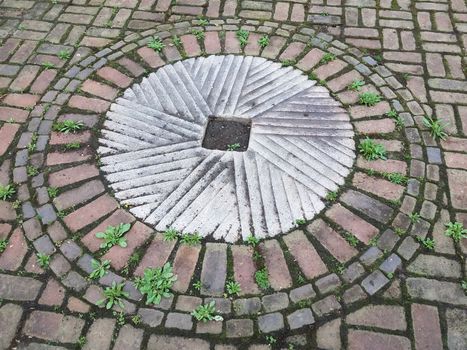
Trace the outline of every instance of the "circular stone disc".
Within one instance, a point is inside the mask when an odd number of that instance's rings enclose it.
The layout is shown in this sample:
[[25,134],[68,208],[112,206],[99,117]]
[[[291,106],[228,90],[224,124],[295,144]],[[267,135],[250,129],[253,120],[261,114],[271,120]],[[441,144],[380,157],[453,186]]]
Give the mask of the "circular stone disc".
[[[233,242],[253,234],[259,238],[274,236],[292,230],[297,219],[311,219],[324,208],[323,199],[329,191],[336,191],[349,173],[355,158],[354,134],[349,117],[338,101],[332,98],[325,87],[319,86],[300,71],[259,57],[227,55],[203,57],[181,61],[161,68],[130,88],[110,107],[100,140],[101,169],[119,201],[131,207],[130,211],[145,222],[162,231],[170,227],[185,233],[194,232],[217,239]],[[248,121],[251,125],[249,144],[245,152],[216,150],[203,148],[203,140],[210,117]]]

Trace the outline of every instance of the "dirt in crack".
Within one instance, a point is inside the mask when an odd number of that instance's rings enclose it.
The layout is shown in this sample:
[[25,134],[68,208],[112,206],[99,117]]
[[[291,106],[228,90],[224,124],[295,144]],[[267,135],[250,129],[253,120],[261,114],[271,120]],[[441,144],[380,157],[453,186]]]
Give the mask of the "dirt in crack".
[[218,117],[210,117],[207,125],[205,134],[202,145],[205,149],[214,149],[228,151],[232,151],[245,152],[248,148],[249,140],[250,136],[251,124],[249,120],[243,120]]

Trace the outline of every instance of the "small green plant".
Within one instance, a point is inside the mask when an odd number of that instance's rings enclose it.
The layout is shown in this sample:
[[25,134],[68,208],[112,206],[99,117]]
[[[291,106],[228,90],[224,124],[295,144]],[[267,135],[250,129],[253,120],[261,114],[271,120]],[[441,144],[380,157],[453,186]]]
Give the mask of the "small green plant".
[[205,32],[202,30],[193,29],[192,32],[193,35],[199,40],[203,40],[205,37]]
[[149,41],[148,46],[150,48],[156,51],[157,52],[161,52],[165,45],[159,37],[155,36]]
[[254,261],[259,261],[263,258],[262,257],[261,253],[255,250],[253,253],[253,257],[252,257]]
[[226,287],[227,294],[230,296],[235,295],[237,295],[238,296],[241,291],[241,287],[239,283],[235,281],[232,280],[232,281],[227,282]]
[[329,192],[328,192],[325,197],[326,200],[331,201],[331,202],[336,200],[337,198],[337,192],[333,191]]
[[140,315],[133,315],[131,318],[132,323],[136,325],[139,325],[142,321],[142,319]]
[[235,151],[239,149],[241,147],[239,143],[233,143],[235,144],[231,144],[227,145],[227,151]]
[[388,272],[386,275],[388,279],[392,279],[394,277],[394,273],[392,272]]
[[200,291],[202,287],[202,285],[201,281],[197,280],[199,281],[194,282],[193,284],[193,288],[198,291]]
[[407,232],[403,229],[398,227],[399,228],[395,228],[394,233],[395,231],[396,235],[400,236],[404,236],[406,233]]
[[53,125],[53,130],[58,132],[65,133],[75,133],[83,129],[84,127],[84,123],[80,121],[68,120],[63,120],[65,121],[58,122]]
[[325,64],[330,62],[336,59],[336,56],[333,54],[328,52],[324,54],[320,61],[321,64]]
[[401,129],[404,125],[404,123],[402,119],[396,110],[393,109],[386,113],[386,115],[394,120],[397,129]]
[[246,242],[247,244],[252,246],[255,247],[259,244],[259,239],[256,237],[250,234],[246,239]]
[[269,335],[268,334],[265,338],[268,344],[271,345],[275,345],[273,344],[277,343],[277,339],[273,336]]
[[172,38],[172,42],[176,47],[180,47],[182,45],[182,41],[181,41],[180,37],[179,37],[176,35],[175,34]]
[[467,293],[467,280],[462,280],[461,283],[461,287],[464,291],[464,293]]
[[281,61],[281,63],[283,67],[287,67],[295,65],[296,61],[292,59],[288,59]]
[[55,64],[50,62],[43,62],[42,65],[43,66],[45,70],[52,69],[55,67]]
[[50,256],[46,254],[41,253],[37,253],[36,255],[39,266],[44,269],[48,268],[50,263]]
[[111,287],[105,288],[104,293],[105,298],[96,302],[98,306],[105,304],[105,309],[111,309],[115,305],[117,305],[124,309],[124,305],[122,299],[130,294],[124,291],[123,290],[125,283],[117,283],[113,280]]
[[268,272],[265,266],[263,268],[255,272],[255,280],[259,287],[264,290],[268,289],[270,286],[270,284],[268,276]]
[[67,50],[60,50],[57,55],[61,60],[68,60],[71,56],[71,52]]
[[96,233],[96,237],[99,238],[104,239],[104,242],[99,246],[102,248],[110,248],[114,246],[114,245],[118,245],[123,248],[127,247],[127,243],[126,238],[122,236],[130,230],[131,224],[124,224],[122,223],[117,226],[108,226],[104,232],[100,232]]
[[426,249],[430,250],[434,250],[435,246],[435,242],[434,239],[428,238],[423,238],[419,236],[418,235],[417,239]]
[[348,86],[348,88],[349,90],[354,91],[360,91],[362,86],[365,84],[363,80],[357,80],[359,79],[355,80]]
[[35,166],[29,165],[26,170],[27,170],[27,174],[30,178],[31,177],[35,176],[39,174],[39,171]]
[[179,235],[178,231],[172,228],[168,228],[163,234],[164,241],[172,241],[177,239]]
[[446,139],[448,135],[446,131],[445,130],[446,125],[441,122],[442,121],[431,119],[433,118],[425,116],[423,120],[423,124],[430,130],[430,135],[436,140],[444,140]]
[[377,104],[377,103],[381,101],[381,97],[379,94],[370,92],[365,92],[359,95],[359,103],[366,106],[373,106]]
[[48,187],[47,190],[47,192],[50,198],[53,199],[57,197],[59,192],[59,190],[57,188],[53,187]]
[[243,29],[239,29],[236,33],[236,36],[239,41],[241,47],[245,47],[247,45],[249,36],[249,32],[248,31]]
[[316,74],[317,73],[311,72],[308,75],[308,79],[311,80],[315,80],[315,81],[319,79]]
[[6,201],[12,198],[16,192],[14,185],[10,184],[9,184],[5,186],[0,185],[0,200]]
[[377,245],[378,240],[377,237],[374,237],[370,239],[368,243],[369,246],[373,246],[376,247]]
[[373,140],[367,137],[367,138],[361,141],[358,147],[360,152],[364,158],[368,160],[387,159],[386,155],[386,151],[383,145],[377,143]]
[[163,267],[153,268],[146,268],[144,271],[143,277],[136,278],[135,282],[136,286],[141,293],[146,296],[146,304],[160,304],[162,298],[167,298],[171,296],[170,288],[172,287],[177,278],[173,273],[171,263],[166,263]]
[[462,223],[458,222],[450,222],[445,225],[447,227],[445,231],[445,235],[452,238],[455,242],[459,242],[462,238],[467,238],[467,229],[465,229]]
[[37,143],[38,137],[37,133],[34,132],[31,137],[31,141],[28,143],[27,148],[29,153],[30,153],[34,152],[37,148]]
[[78,142],[73,142],[65,144],[65,150],[75,150],[81,148],[81,144]]
[[404,175],[400,173],[383,173],[383,176],[391,182],[395,184],[404,185],[406,185],[408,180],[408,178]]
[[410,213],[409,216],[410,220],[412,223],[416,223],[419,222],[420,218],[420,214],[418,213]]
[[346,232],[344,236],[344,237],[349,244],[353,247],[356,247],[358,245],[359,241],[354,235],[348,232]]
[[80,336],[77,343],[78,347],[81,348],[86,344],[86,336]]
[[4,239],[0,239],[0,253],[4,252],[8,244],[8,240]]
[[91,263],[93,269],[89,276],[90,279],[96,279],[104,277],[108,272],[110,268],[110,260],[104,260],[100,262],[92,258]]
[[196,232],[194,233],[186,233],[181,236],[181,243],[184,244],[191,246],[195,246],[200,244],[201,242],[201,236],[199,235],[200,234]]
[[200,305],[190,314],[199,321],[205,322],[212,321],[222,321],[223,317],[219,315],[217,315],[217,313],[215,305],[215,301],[211,301],[210,303],[202,305]]
[[205,18],[199,18],[198,20],[198,24],[201,26],[205,27],[205,26],[209,25],[209,20]]
[[306,220],[302,218],[298,219],[297,220],[296,218],[295,223],[297,226],[301,226],[306,224]]
[[112,315],[116,318],[116,322],[118,326],[122,327],[126,322],[125,318],[125,314],[123,312],[119,312],[113,311]]
[[267,35],[263,35],[258,41],[259,46],[262,48],[264,48],[269,45],[270,41],[269,37]]

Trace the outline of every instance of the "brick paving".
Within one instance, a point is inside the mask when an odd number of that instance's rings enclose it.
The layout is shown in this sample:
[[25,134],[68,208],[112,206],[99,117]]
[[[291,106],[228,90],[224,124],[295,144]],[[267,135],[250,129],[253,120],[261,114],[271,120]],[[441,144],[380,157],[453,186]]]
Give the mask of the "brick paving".
[[[0,185],[14,184],[15,194],[0,201],[0,238],[7,243],[0,255],[0,348],[37,349],[173,349],[177,348],[214,349],[312,348],[329,349],[467,349],[466,239],[455,240],[445,235],[445,223],[457,221],[467,227],[467,93],[465,63],[467,7],[463,0],[429,1],[352,1],[142,0],[1,0],[0,11]],[[345,106],[354,128],[356,145],[368,136],[386,147],[388,160],[366,160],[359,154],[351,173],[314,219],[254,247],[243,244],[206,243],[186,245],[181,238],[167,242],[152,226],[139,222],[116,198],[100,170],[103,164],[96,150],[106,114],[116,97],[158,68],[186,58],[211,54],[234,54],[259,56],[305,72]],[[173,287],[174,294],[157,305],[146,305],[133,280],[148,267],[161,267],[170,261],[178,278]],[[126,248],[114,247],[104,253],[94,234],[119,223],[131,223]],[[125,284],[124,308],[106,310],[95,305],[112,281]],[[213,299],[224,321],[200,323],[189,314],[194,308]],[[446,124],[447,140],[433,139],[422,118],[430,115]],[[97,280],[89,279],[92,258],[111,261],[109,273]],[[83,122],[84,129],[75,134],[56,131],[55,122],[68,120]],[[363,92],[379,93],[382,100],[373,107],[361,106],[358,96]],[[234,279],[243,287],[239,296],[225,296],[225,284]],[[266,271],[269,287],[262,286],[256,276],[258,270]],[[147,45],[158,36],[164,47],[158,52]],[[364,82],[359,92],[347,87],[356,80]],[[124,145],[125,140],[105,134],[115,145]],[[245,43],[239,42],[239,28],[249,33]],[[389,173],[405,175],[399,183],[390,180]],[[342,146],[341,157],[353,157]],[[49,266],[40,261],[49,255]]]

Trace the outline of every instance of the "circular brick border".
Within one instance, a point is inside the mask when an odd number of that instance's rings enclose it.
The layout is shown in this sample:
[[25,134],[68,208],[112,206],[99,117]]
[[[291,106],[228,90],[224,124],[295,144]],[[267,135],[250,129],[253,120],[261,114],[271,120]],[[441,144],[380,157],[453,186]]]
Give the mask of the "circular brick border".
[[[316,321],[366,298],[361,286],[371,295],[381,290],[390,283],[383,273],[391,274],[402,264],[398,254],[385,254],[380,250],[395,251],[405,260],[411,259],[418,246],[412,236],[425,236],[430,228],[429,223],[423,220],[418,224],[412,226],[411,235],[401,239],[390,229],[385,230],[378,240],[360,256],[360,262],[355,260],[341,275],[348,276],[354,283],[343,288],[335,283],[337,275],[331,274],[320,279],[320,287],[314,286],[324,298],[314,298],[312,307]],[[398,82],[387,68],[380,66],[369,57],[363,57],[363,63],[354,56],[361,56],[360,52],[322,33],[315,36],[313,30],[304,28],[292,38],[297,40],[289,44],[278,58],[282,60],[297,51],[297,47],[304,47],[311,35],[314,53],[328,51],[339,57],[337,62],[347,61],[361,74],[381,88],[382,95],[392,99],[391,104],[403,117],[406,135],[414,158],[410,166],[410,177],[407,193],[416,196],[420,193],[419,177],[424,177],[424,162],[425,154],[417,127],[424,112],[409,92]],[[66,103],[70,96],[69,92],[75,91],[81,83],[95,71],[116,59],[121,59],[124,53],[130,54],[140,46],[138,53],[150,68],[154,69],[164,64],[161,58],[145,46],[157,30],[150,30],[140,35],[134,34],[74,66],[57,83],[54,89],[43,96],[41,102],[54,104],[44,112],[44,105],[38,106],[32,113],[28,131],[38,130],[43,144],[37,150],[43,151],[53,120],[58,116],[60,107]],[[34,240],[34,245],[39,252],[50,254],[56,252],[53,241],[61,252],[53,256],[51,268],[64,284],[78,295],[87,287],[87,281],[68,262],[74,263],[81,254],[81,248],[71,240],[62,243],[66,238],[66,232],[56,218],[55,210],[48,200],[44,185],[44,174],[42,173],[30,180],[30,187],[36,189],[38,196],[36,209],[44,225],[48,225],[47,235],[41,236],[40,224],[33,214],[25,215],[24,228],[29,239]],[[410,203],[412,197],[404,197],[402,202],[405,209],[390,217],[393,227],[408,229],[410,225],[407,208],[420,207],[420,203]],[[227,25],[225,52],[238,53],[240,48],[235,38],[234,26]],[[188,33],[182,40],[186,51],[196,56],[202,53],[194,36]],[[249,319],[231,320],[226,321],[226,332],[242,329],[242,324],[249,329],[253,327]],[[280,306],[280,300],[288,300],[287,294],[281,293],[263,296],[263,308],[267,310],[268,301]],[[98,285],[90,285],[83,298],[92,303],[98,299],[101,290]],[[302,293],[314,288],[306,284],[290,291],[290,287],[283,289],[290,292],[290,299],[298,301]],[[288,315],[289,327],[294,319],[310,318],[302,313],[309,308],[299,309],[297,304],[287,310],[297,310]],[[91,101],[75,94],[68,103],[68,107],[88,106]],[[201,299],[181,295],[177,296],[177,308],[182,310],[183,302],[199,303]],[[280,47],[275,55],[280,53],[287,40],[279,36],[272,36],[271,48]],[[363,277],[358,275],[359,266],[375,266],[375,261],[379,266],[370,274]],[[171,312],[166,322],[166,328],[170,318],[172,322],[186,320],[189,315]],[[246,54],[254,54],[259,48],[254,37],[244,50]],[[131,292],[130,300],[136,301],[140,297],[131,282],[127,282],[126,289]],[[206,27],[206,40],[218,34],[220,24],[215,27]],[[102,114],[107,108],[109,103],[94,99],[95,106]],[[25,170],[16,168],[16,179],[21,183],[26,181]],[[396,98],[398,95],[415,115],[414,119],[409,113],[402,113],[404,109]],[[99,282],[105,285],[118,277],[112,272]],[[125,312],[133,313],[137,310],[134,304],[126,302]],[[345,301],[341,304],[334,294],[337,287]],[[40,155],[32,154],[31,161],[41,165]],[[80,259],[82,268],[91,257],[85,254]],[[164,309],[174,308],[170,305],[160,305],[158,309],[150,312],[160,312]],[[220,46],[206,46],[205,50],[220,51]],[[222,303],[230,306],[230,301],[219,298],[219,309]],[[162,32],[158,35],[164,39],[171,36],[168,32]],[[176,31],[178,35],[190,32],[191,28]],[[25,202],[22,209],[30,207],[34,213],[31,202]],[[173,47],[167,46],[168,55],[175,54]],[[321,72],[323,79],[328,72],[324,66]],[[300,62],[306,63],[305,56],[296,64],[300,69]],[[277,317],[277,309],[267,317]],[[262,55],[274,55],[263,50]],[[436,215],[425,211],[427,216]],[[104,209],[109,202],[101,204]],[[163,25],[164,30],[168,30],[168,25]],[[251,336],[247,334],[236,334],[240,336]],[[113,72],[108,66],[107,73]],[[106,197],[105,201],[111,201],[110,197]],[[385,260],[379,264],[384,255]]]

